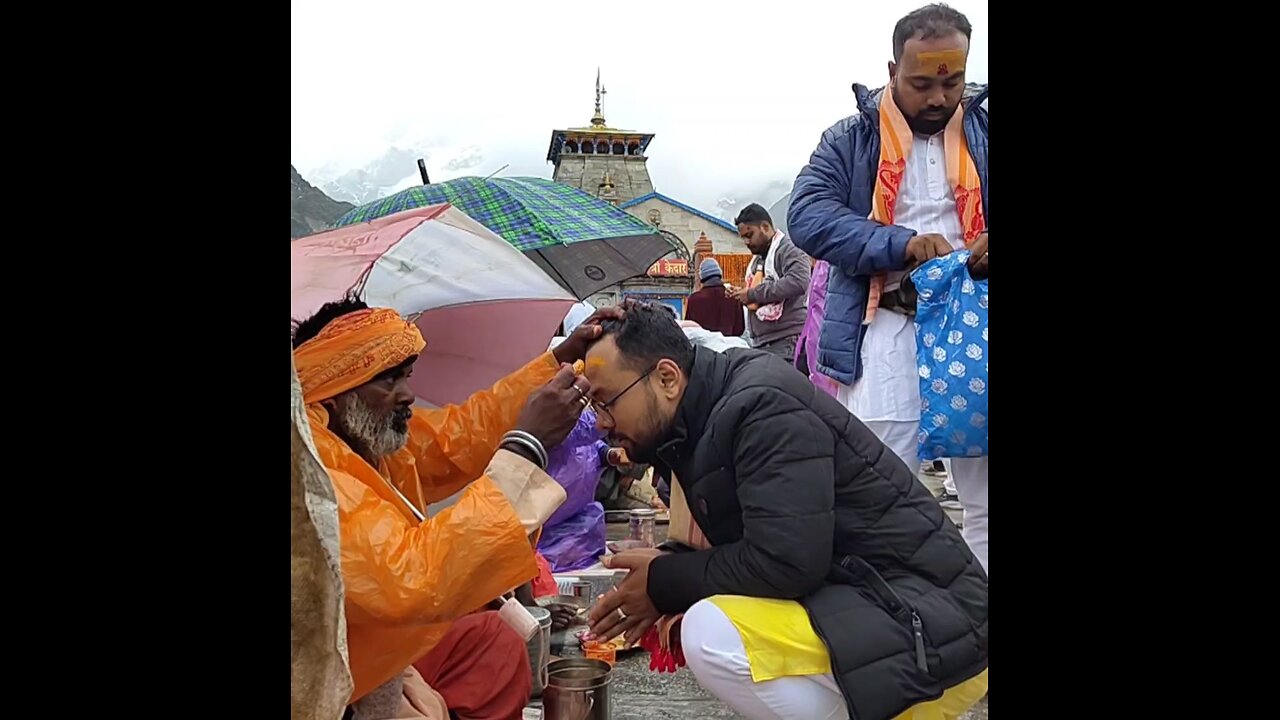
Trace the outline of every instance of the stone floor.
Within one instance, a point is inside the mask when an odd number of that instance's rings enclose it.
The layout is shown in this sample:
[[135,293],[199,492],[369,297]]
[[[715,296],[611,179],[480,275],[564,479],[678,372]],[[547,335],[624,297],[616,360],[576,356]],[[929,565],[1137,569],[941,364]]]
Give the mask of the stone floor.
[[[612,720],[693,720],[728,720],[742,717],[700,688],[687,668],[673,674],[655,673],[648,670],[648,654],[641,650],[621,654],[615,667],[611,687]],[[987,701],[985,697],[976,707],[959,720],[988,720]],[[626,524],[611,523],[608,528],[610,540],[626,537]],[[920,479],[936,494],[940,489],[940,478],[922,474]],[[561,652],[565,656],[581,655],[573,643],[567,643]],[[526,717],[534,719],[539,718],[540,703],[535,701]],[[666,526],[659,526],[658,531],[661,539],[665,540]],[[948,511],[953,520],[959,522],[961,513]]]
[[[701,688],[687,669],[682,669],[674,674],[655,673],[648,670],[648,654],[642,651],[636,651],[620,656],[615,667],[610,688],[613,720],[737,720],[742,717]],[[983,698],[976,707],[959,720],[988,720],[987,699]],[[526,717],[536,720],[540,715],[531,713]],[[540,708],[540,703],[536,701],[530,708]]]

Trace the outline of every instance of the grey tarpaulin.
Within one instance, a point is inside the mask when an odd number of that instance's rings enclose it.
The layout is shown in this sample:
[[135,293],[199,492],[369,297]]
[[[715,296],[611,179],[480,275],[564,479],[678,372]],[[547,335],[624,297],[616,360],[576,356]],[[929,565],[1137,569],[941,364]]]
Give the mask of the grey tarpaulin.
[[302,394],[291,355],[291,720],[336,720],[342,716],[353,688],[348,665],[336,497],[327,473],[318,459],[307,420]]

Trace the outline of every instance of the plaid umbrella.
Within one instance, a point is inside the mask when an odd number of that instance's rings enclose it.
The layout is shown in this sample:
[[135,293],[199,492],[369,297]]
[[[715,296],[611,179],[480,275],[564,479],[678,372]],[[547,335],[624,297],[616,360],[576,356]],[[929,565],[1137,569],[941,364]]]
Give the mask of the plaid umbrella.
[[584,299],[604,288],[645,273],[652,264],[673,250],[672,245],[654,228],[611,205],[569,185],[538,178],[490,178],[467,177],[425,186],[416,186],[352,210],[338,220],[336,226],[365,222],[412,208],[448,202],[526,253],[546,272],[579,299]]

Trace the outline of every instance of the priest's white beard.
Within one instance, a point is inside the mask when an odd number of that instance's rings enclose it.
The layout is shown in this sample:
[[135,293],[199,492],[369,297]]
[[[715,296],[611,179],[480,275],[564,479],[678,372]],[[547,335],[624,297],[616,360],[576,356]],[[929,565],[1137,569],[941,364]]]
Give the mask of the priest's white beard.
[[353,393],[348,399],[344,414],[338,418],[339,425],[348,439],[362,448],[375,458],[381,458],[391,454],[404,447],[408,440],[407,417],[399,418],[400,410],[380,415],[357,395]]

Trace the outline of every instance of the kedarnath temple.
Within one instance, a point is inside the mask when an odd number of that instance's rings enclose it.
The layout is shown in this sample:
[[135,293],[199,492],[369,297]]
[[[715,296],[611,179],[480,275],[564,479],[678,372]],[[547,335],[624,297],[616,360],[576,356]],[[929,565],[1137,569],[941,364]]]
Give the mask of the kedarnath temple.
[[598,307],[612,305],[627,297],[661,301],[673,306],[683,315],[685,297],[694,289],[698,264],[706,257],[715,257],[722,267],[727,282],[741,282],[750,257],[735,227],[731,223],[656,191],[647,167],[648,153],[654,134],[609,127],[602,112],[601,97],[605,93],[598,74],[596,83],[595,110],[588,126],[552,130],[547,160],[554,165],[553,180],[579,188],[613,204],[658,229],[672,245],[672,253],[651,266],[646,276],[634,278],[601,291],[588,300]]

